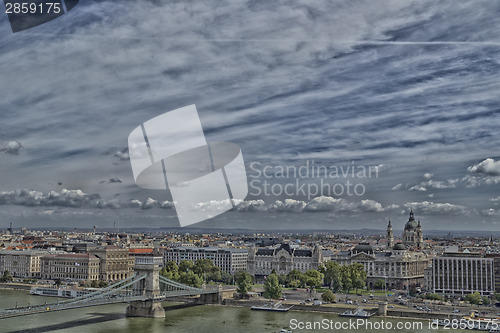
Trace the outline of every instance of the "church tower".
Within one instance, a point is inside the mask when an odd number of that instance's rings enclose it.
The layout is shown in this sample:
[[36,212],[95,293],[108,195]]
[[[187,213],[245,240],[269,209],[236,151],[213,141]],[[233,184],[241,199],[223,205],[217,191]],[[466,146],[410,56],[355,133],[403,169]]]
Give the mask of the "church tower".
[[406,248],[422,249],[423,245],[423,235],[422,228],[420,222],[415,220],[414,215],[411,208],[410,213],[409,220],[406,222],[403,233],[403,243]]
[[421,224],[419,219],[418,222],[416,234],[416,246],[418,249],[422,249],[423,247],[423,234]]
[[394,245],[394,241],[393,232],[392,228],[391,221],[389,220],[387,228],[387,246],[388,248],[392,248]]

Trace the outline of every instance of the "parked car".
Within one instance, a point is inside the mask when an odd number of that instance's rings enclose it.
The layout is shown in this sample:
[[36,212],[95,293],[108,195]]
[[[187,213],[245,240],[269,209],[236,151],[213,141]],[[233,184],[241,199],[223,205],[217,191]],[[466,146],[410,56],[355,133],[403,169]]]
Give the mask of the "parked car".
[[349,304],[353,304],[353,301],[351,300],[347,300],[346,303]]

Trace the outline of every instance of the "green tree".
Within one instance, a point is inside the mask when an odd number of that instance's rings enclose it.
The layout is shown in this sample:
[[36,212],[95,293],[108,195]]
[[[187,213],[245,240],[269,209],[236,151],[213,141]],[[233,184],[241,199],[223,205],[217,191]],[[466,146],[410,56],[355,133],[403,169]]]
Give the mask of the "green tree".
[[334,261],[328,261],[325,265],[320,268],[320,272],[324,274],[324,283],[329,286],[332,291],[338,291],[342,289],[341,266],[338,262]]
[[247,296],[250,291],[251,291],[253,284],[253,280],[251,275],[245,271],[240,271],[236,273],[235,277],[237,288],[238,293],[240,293],[243,297]]
[[427,294],[425,298],[431,300],[442,300],[442,297],[439,295],[435,293]]
[[194,272],[200,276],[202,276],[205,274],[213,272],[219,270],[219,268],[215,266],[214,265],[211,259],[198,259],[195,263],[193,267]]
[[298,270],[294,270],[290,271],[287,275],[286,285],[291,288],[304,287],[306,282],[306,278],[304,274]]
[[99,282],[96,280],[92,280],[91,283],[91,287],[94,288],[98,288],[99,286]]
[[495,296],[496,299],[499,303],[500,301],[500,293],[496,293]]
[[99,285],[97,285],[101,288],[104,288],[108,286],[110,284],[106,281],[101,281],[103,280],[99,281]]
[[305,273],[306,279],[306,284],[311,287],[313,288],[317,288],[321,286],[323,281],[324,275],[318,271],[316,270],[310,270]]
[[482,300],[482,304],[485,305],[489,305],[491,303],[490,299],[486,296],[483,296],[481,300]]
[[335,297],[334,293],[330,290],[328,290],[324,292],[321,297],[324,302],[329,302],[331,303],[335,301]]
[[475,293],[469,294],[465,297],[465,300],[472,304],[478,305],[481,301],[482,301],[481,296],[479,292],[473,292]]
[[221,271],[221,278],[220,282],[227,284],[234,284],[234,282],[232,282],[236,280],[236,278],[235,277],[233,281],[233,275],[225,271]]
[[7,270],[6,269],[3,273],[3,275],[0,279],[1,282],[10,282],[14,279],[13,278],[9,271]]
[[194,265],[191,261],[185,260],[181,260],[183,261],[180,261],[178,268],[179,273],[186,273],[193,270],[194,266]]
[[351,276],[350,268],[349,265],[343,265],[341,268],[341,279],[344,292],[345,291],[350,292],[353,286],[353,282]]
[[179,275],[179,279],[178,281],[183,284],[191,286],[198,288],[200,288],[203,283],[203,280],[196,274],[191,270],[187,272],[181,272]]
[[266,280],[264,284],[264,297],[270,299],[277,299],[281,297],[282,288],[279,282],[278,276],[276,274],[272,274],[268,276],[267,276]]
[[374,287],[374,289],[384,289],[385,287],[385,280],[383,279],[379,279],[375,282]]
[[173,280],[178,280],[179,278],[179,269],[178,265],[174,262],[169,260],[160,272],[160,276],[161,275],[166,278]]
[[351,277],[352,285],[356,290],[356,294],[358,290],[359,289],[363,289],[365,286],[365,282],[367,275],[363,265],[359,263],[353,263],[349,265],[349,270]]

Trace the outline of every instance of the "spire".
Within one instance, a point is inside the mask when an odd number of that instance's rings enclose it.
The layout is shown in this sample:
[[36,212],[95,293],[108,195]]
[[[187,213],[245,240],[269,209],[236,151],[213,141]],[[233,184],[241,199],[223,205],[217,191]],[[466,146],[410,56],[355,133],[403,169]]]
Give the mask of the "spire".
[[421,227],[421,224],[419,219],[418,221],[418,226],[416,227]]
[[392,228],[391,222],[389,219],[388,224],[388,228]]
[[410,215],[409,219],[410,221],[414,220],[414,215],[411,207],[410,211]]

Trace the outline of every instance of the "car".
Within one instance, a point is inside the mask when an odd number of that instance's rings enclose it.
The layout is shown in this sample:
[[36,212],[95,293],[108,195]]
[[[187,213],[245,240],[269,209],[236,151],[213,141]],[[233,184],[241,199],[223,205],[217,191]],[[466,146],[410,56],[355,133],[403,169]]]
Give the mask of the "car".
[[365,299],[362,300],[363,303],[367,303],[367,300]]
[[390,309],[394,308],[394,305],[389,305],[388,308],[392,308]]
[[353,304],[353,301],[351,300],[347,300],[346,303],[349,304]]
[[312,300],[310,299],[306,299],[305,302],[308,303],[312,302]]
[[458,313],[461,311],[459,309],[455,309],[451,312],[454,313]]

